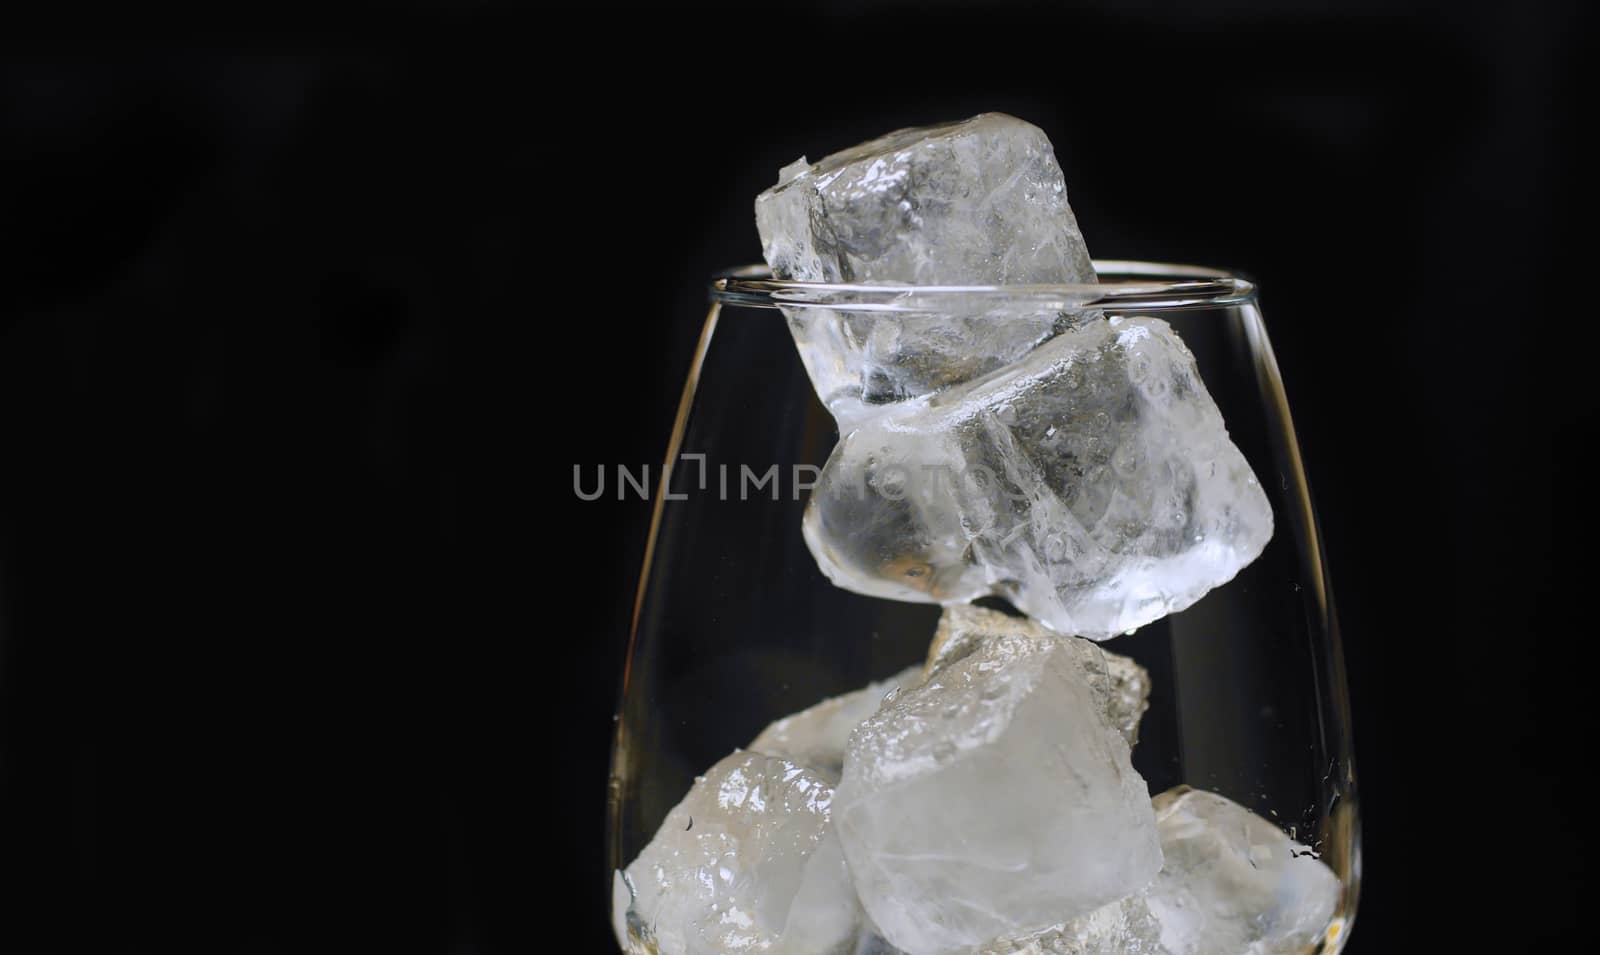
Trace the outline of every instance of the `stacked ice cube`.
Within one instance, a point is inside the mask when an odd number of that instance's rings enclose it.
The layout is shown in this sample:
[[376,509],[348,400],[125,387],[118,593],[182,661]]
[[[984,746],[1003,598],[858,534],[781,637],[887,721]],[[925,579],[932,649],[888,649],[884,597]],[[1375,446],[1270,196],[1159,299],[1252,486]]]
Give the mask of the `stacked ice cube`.
[[[1321,938],[1341,898],[1339,881],[1329,869],[1273,824],[1221,796],[1181,787],[1152,799],[1127,757],[1150,686],[1140,665],[1081,638],[1059,636],[1027,620],[967,605],[946,608],[927,664],[779,721],[700,778],[637,859],[615,878],[615,928],[625,951],[661,955],[723,955],[751,951],[805,955],[981,953],[1059,955],[1286,955],[1304,950]],[[848,734],[843,722],[869,712]]]
[[[995,593],[1058,632],[1105,639],[1185,608],[1254,559],[1272,534],[1272,515],[1264,493],[1200,380],[1193,357],[1167,324],[1155,319],[1108,320],[1090,308],[1043,312],[1034,307],[952,295],[942,307],[893,312],[804,307],[787,309],[789,325],[813,384],[840,424],[841,438],[810,501],[804,524],[806,540],[824,573],[842,588],[891,599],[955,603]],[[985,114],[963,122],[894,133],[806,166],[797,164],[755,202],[764,253],[777,277],[804,281],[954,285],[1093,284],[1096,279],[1050,144],[1038,128],[1003,114]]]
[[[838,586],[875,596],[946,604],[925,664],[781,720],[700,777],[639,857],[616,877],[614,916],[623,949],[653,955],[1043,953],[1226,955],[1298,952],[1321,936],[1339,903],[1338,878],[1275,826],[1220,796],[1183,788],[1152,798],[1129,759],[1151,686],[1143,667],[1094,643],[1185,608],[1257,557],[1272,533],[1271,508],[1178,337],[1158,319],[1110,318],[1080,307],[1009,306],[977,293],[946,298],[963,306],[867,313],[844,306],[790,308],[787,317],[803,362],[842,431],[808,507],[803,533],[821,568]],[[815,163],[794,163],[755,204],[765,254],[777,277],[810,281],[934,285],[1092,284],[1096,280],[1048,140],[1036,127],[997,113],[963,122],[897,132]],[[984,594],[1003,595],[1027,616],[1016,617],[965,604]]]

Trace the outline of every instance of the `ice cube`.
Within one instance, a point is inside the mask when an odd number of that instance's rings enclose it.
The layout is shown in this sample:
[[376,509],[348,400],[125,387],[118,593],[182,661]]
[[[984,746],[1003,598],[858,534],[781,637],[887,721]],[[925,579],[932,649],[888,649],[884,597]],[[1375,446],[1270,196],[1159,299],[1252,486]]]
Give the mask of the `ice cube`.
[[1144,887],[1160,869],[1161,859],[1147,786],[1130,764],[1127,742],[1108,723],[1084,670],[1060,642],[1000,634],[938,669],[927,683],[892,695],[851,735],[832,815],[861,903],[886,940],[916,955],[955,952],[995,938],[1058,924]]
[[1047,136],[1039,128],[1006,114],[986,113],[958,122],[899,130],[831,155],[810,166],[803,159],[781,171],[779,183],[756,198],[755,210],[765,258],[777,277],[812,282],[885,282],[944,285],[1005,285],[1093,281],[1094,271],[1066,196],[1064,179]]
[[955,605],[944,608],[929,651],[925,671],[930,677],[944,666],[973,652],[981,643],[1004,636],[1059,644],[1068,652],[1074,666],[1078,667],[1093,690],[1108,723],[1122,735],[1131,749],[1137,742],[1139,723],[1149,704],[1150,682],[1148,672],[1132,659],[1106,650],[1098,644],[1081,638],[1059,636],[1028,619],[970,605]]
[[[812,166],[803,159],[781,171],[779,183],[756,198],[755,211],[764,254],[776,277],[803,281],[940,285],[1093,284],[1096,276],[1067,197],[1063,176],[1046,135],[1038,128],[1008,115],[992,113],[953,123],[901,130],[829,156]],[[846,429],[879,405],[923,395],[977,377],[1015,360],[1077,319],[1075,308],[978,305],[964,308],[945,297],[937,311],[865,312],[814,307],[785,309],[799,352],[821,398]]]
[[1286,955],[1306,951],[1327,932],[1341,898],[1341,885],[1334,872],[1272,823],[1222,796],[1182,786],[1159,795],[1154,801],[1165,863],[1145,899],[1161,926],[1161,945],[1173,955]]
[[670,811],[655,837],[625,871],[614,874],[613,925],[623,949],[635,955],[727,955],[755,951],[786,955],[835,955],[855,940],[861,915],[838,841],[829,823],[834,790],[816,774],[790,761],[738,750],[696,780],[686,798]]
[[1167,955],[1160,944],[1160,926],[1151,913],[1142,895],[1135,894],[1110,903],[1065,923],[1024,935],[1000,938],[976,947],[972,955]]
[[914,686],[922,683],[922,666],[913,666],[881,682],[875,682],[862,689],[825,700],[805,710],[773,722],[748,746],[749,750],[786,759],[811,770],[831,784],[836,784],[841,774],[845,748],[851,733],[858,725],[877,710],[885,695],[897,688]]
[[1057,336],[1000,373],[877,414],[841,439],[824,468],[805,513],[804,535],[822,570],[836,585],[872,596],[950,604],[997,593],[1056,632],[1105,639],[1186,608],[1258,556],[1273,532],[1271,507],[1248,463],[1230,440],[1219,411],[1202,384],[1192,355],[1165,322],[1151,318],[1102,318]]
[[1221,796],[1181,786],[1153,799],[1164,866],[1148,888],[1047,930],[1005,937],[976,947],[978,955],[1222,955],[1294,955],[1309,950],[1328,932],[1342,892],[1335,874],[1272,823]]
[[910,311],[905,313],[863,312],[812,307],[783,307],[792,336],[815,389],[844,434],[884,407],[954,386],[997,370],[1021,357],[1046,340],[1098,313],[1012,306],[1002,307],[974,305],[972,311]]

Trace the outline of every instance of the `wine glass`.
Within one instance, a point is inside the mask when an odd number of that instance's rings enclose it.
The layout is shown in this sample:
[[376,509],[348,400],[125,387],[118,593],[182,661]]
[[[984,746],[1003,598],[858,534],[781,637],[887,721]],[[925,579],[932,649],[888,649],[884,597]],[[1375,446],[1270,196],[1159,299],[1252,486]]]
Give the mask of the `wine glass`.
[[[824,285],[774,281],[761,268],[745,268],[717,279],[660,473],[623,675],[609,789],[608,871],[621,871],[639,854],[697,777],[781,717],[879,680],[924,659],[941,608],[863,596],[835,587],[819,570],[801,535],[808,490],[837,438],[835,421],[819,402],[784,321],[817,307],[870,319],[914,297],[918,310],[1020,294],[1013,290]],[[1359,824],[1343,656],[1318,526],[1280,376],[1252,282],[1215,268],[1101,260],[1098,285],[1029,288],[1026,294],[1114,316],[1154,316],[1168,323],[1188,347],[1234,441],[1259,476],[1275,516],[1275,532],[1260,557],[1191,607],[1107,642],[1106,649],[1135,659],[1150,673],[1151,695],[1131,761],[1155,794],[1184,784],[1222,795],[1268,820],[1316,854],[1339,879],[1340,899],[1314,950],[1336,953],[1349,935],[1360,882]],[[616,896],[615,928],[623,938],[641,933],[623,917],[629,898],[619,879],[604,888]]]

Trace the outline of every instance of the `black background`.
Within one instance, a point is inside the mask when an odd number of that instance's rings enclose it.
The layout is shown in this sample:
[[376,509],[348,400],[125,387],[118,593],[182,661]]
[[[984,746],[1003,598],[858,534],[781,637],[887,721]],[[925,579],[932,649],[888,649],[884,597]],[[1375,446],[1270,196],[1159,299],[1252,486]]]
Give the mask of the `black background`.
[[253,49],[74,58],[15,51],[0,79],[0,952],[606,952],[603,808],[613,701],[648,505],[574,498],[572,466],[658,461],[714,269],[759,259],[749,202],[783,164],[904,125],[1002,109],[1042,125],[1056,143],[1080,222],[1096,255],[1233,265],[1258,277],[1325,527],[1349,657],[1368,872],[1352,953],[1459,942],[1468,951],[1554,951],[1578,936],[1590,865],[1588,569],[1593,328],[1578,199],[1595,159],[1579,128],[1591,17],[1573,7],[1214,2],[1144,2],[1057,8],[876,3],[701,18],[594,10],[533,22],[484,7],[402,21],[394,43],[369,43],[362,27]]

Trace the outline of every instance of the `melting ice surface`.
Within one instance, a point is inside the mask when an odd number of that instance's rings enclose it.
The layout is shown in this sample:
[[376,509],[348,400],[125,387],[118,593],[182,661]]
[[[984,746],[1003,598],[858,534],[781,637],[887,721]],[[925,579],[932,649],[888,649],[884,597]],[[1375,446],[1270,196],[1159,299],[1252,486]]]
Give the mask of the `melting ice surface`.
[[625,952],[653,955],[728,955],[745,952],[768,952],[789,955],[831,955],[852,942],[858,931],[859,909],[838,843],[828,823],[834,789],[811,772],[788,761],[738,750],[699,777],[684,800],[670,811],[655,837],[625,871],[614,874],[613,927]]
[[1159,923],[1162,948],[1171,955],[1294,955],[1307,949],[1327,928],[1342,895],[1339,880],[1330,869],[1272,823],[1222,796],[1179,786],[1154,800],[1166,863],[1145,897]]
[[1074,666],[1081,671],[1109,725],[1122,735],[1130,749],[1137,743],[1139,722],[1148,707],[1150,683],[1148,672],[1134,660],[1106,650],[1098,644],[1082,639],[1058,636],[1029,620],[970,605],[955,605],[944,609],[929,650],[925,671],[930,677],[946,665],[972,653],[986,641],[1002,638],[1013,638],[1057,645],[1066,651]]
[[831,785],[837,783],[842,771],[845,750],[851,733],[877,710],[884,697],[898,688],[916,686],[922,682],[922,667],[911,667],[881,682],[875,682],[860,690],[827,699],[805,710],[773,722],[747,748],[767,755],[780,757],[812,770]]

